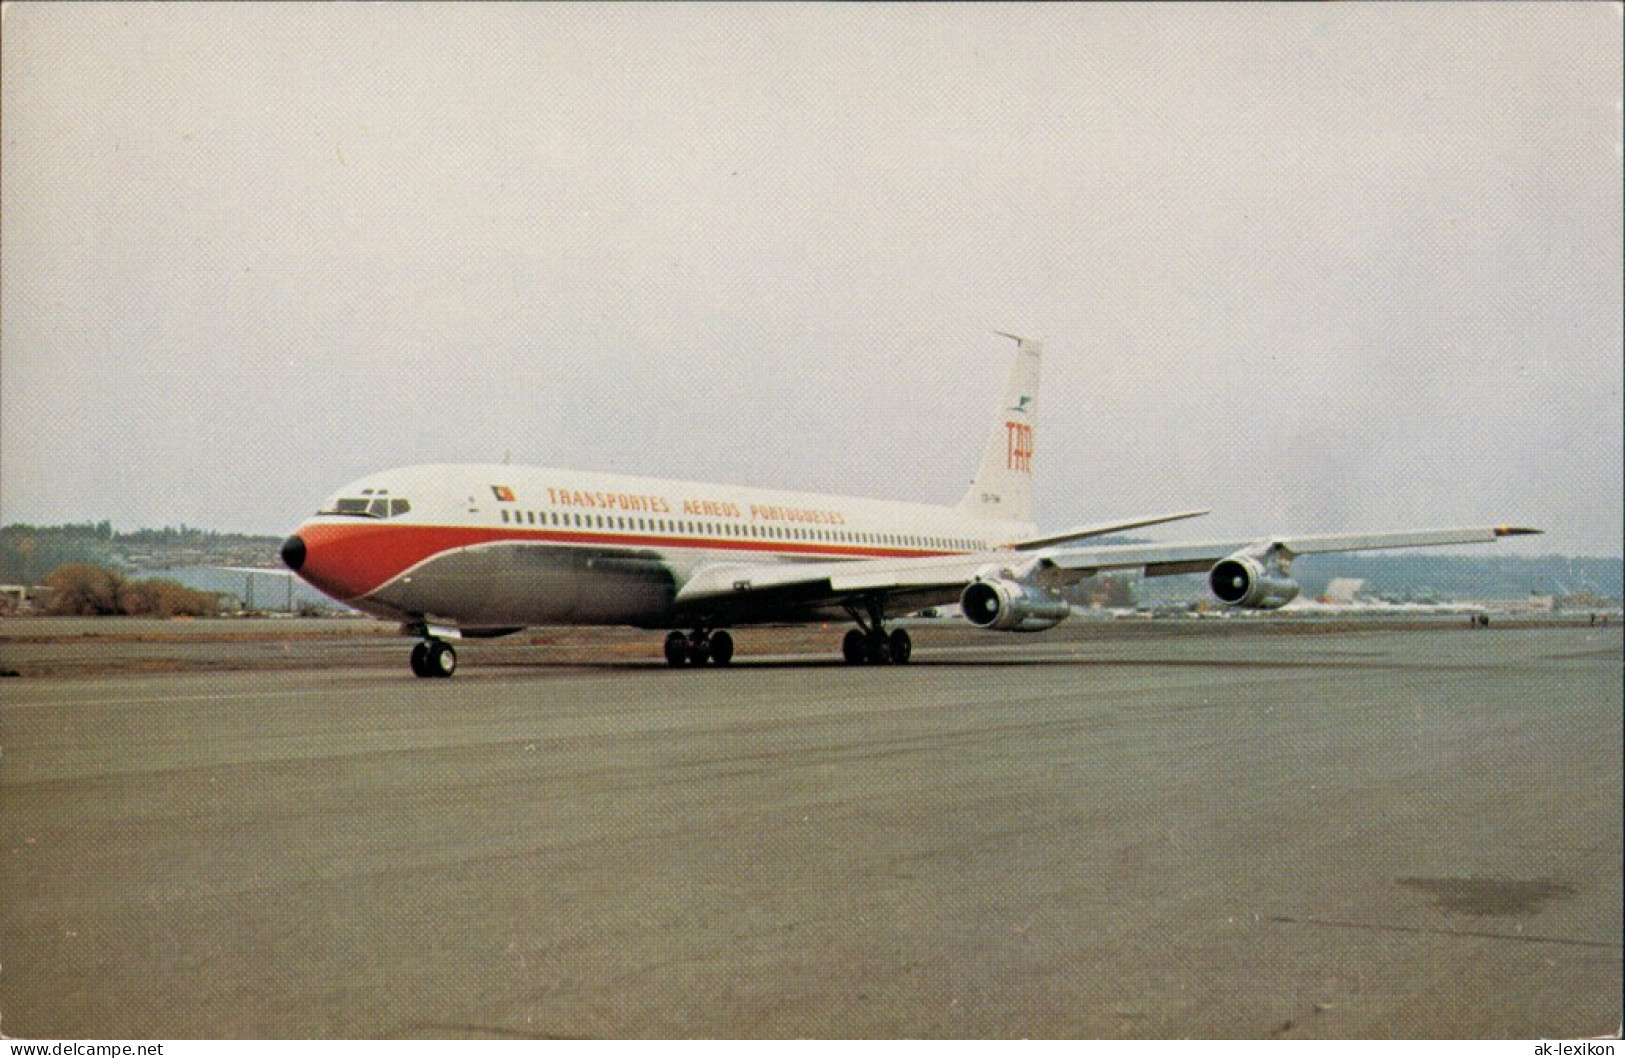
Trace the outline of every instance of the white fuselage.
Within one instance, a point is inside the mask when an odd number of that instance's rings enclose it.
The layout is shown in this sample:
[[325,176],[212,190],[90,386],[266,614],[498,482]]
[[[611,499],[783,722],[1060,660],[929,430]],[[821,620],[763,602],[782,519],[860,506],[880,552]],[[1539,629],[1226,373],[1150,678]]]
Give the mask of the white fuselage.
[[[908,558],[987,551],[1032,533],[1028,523],[992,520],[957,508],[715,484],[497,464],[413,466],[372,474],[340,489],[298,530],[300,575],[347,605],[389,619],[447,624],[473,630],[514,628],[536,624],[624,624],[661,628],[695,623],[697,616],[673,605],[676,594],[702,566]],[[805,618],[822,613],[786,599],[782,607],[754,607],[750,614],[711,613],[716,624]]]

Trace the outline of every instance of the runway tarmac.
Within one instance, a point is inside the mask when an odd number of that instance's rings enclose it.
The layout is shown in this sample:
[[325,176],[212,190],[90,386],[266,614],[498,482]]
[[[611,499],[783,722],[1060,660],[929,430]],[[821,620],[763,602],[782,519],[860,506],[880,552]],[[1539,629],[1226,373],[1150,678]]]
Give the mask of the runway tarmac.
[[[1619,627],[1291,629],[1192,621],[1181,629],[1071,627],[1033,638],[916,634],[916,665],[873,670],[835,664],[832,635],[754,643],[730,671],[668,671],[640,638],[559,659],[548,644],[471,645],[454,680],[412,679],[399,640],[171,644],[190,660],[166,673],[161,642],[122,671],[27,672],[55,644],[0,641],[24,677],[0,681],[0,1029],[11,1037],[1573,1037],[1617,1033],[1621,1019],[1622,638]],[[234,670],[195,671],[214,652]]]

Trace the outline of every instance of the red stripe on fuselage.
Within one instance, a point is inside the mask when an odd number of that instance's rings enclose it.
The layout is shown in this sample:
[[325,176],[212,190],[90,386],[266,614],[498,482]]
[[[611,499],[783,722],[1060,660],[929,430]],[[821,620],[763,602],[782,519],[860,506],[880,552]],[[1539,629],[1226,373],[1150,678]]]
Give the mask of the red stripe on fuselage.
[[630,533],[437,526],[369,521],[308,523],[297,531],[306,544],[306,558],[297,573],[316,587],[337,599],[350,600],[367,596],[412,569],[443,553],[476,546],[504,543],[622,547],[641,550],[706,550],[740,552],[763,557],[830,558],[841,559],[914,558],[965,553],[959,551],[879,547],[808,541],[783,541]]

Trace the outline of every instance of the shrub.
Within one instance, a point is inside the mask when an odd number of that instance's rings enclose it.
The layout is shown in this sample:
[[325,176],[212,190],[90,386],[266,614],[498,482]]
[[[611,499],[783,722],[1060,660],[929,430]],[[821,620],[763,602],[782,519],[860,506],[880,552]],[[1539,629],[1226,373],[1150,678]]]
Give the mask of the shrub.
[[45,577],[45,583],[51,590],[48,608],[54,614],[76,616],[91,616],[120,614],[119,593],[125,582],[122,576],[102,568],[80,563],[71,563],[59,567]]
[[93,565],[75,563],[61,566],[46,577],[46,584],[51,589],[48,611],[57,615],[86,616],[122,615],[166,617],[181,616],[211,616],[219,613],[218,601],[214,595],[188,588],[174,581],[159,579],[131,581],[114,572]]
[[219,612],[216,596],[189,588],[174,581],[159,579],[125,582],[119,594],[121,612],[134,616],[153,616],[166,618],[176,616],[213,616]]

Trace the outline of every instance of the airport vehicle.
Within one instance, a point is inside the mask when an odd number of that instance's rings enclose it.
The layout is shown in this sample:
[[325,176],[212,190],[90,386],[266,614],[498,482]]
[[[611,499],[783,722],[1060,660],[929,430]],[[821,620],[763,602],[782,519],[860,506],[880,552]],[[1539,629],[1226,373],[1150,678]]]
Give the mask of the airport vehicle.
[[1299,594],[1289,572],[1294,556],[1317,552],[1484,542],[1537,530],[1507,526],[1359,535],[1281,537],[1211,543],[1082,545],[1089,538],[1206,514],[1188,511],[1114,521],[1040,535],[1032,521],[1032,475],[1041,345],[1009,334],[1016,344],[1014,361],[978,472],[961,500],[952,507],[503,464],[413,466],[374,473],[338,489],[281,547],[283,563],[316,588],[356,609],[400,623],[418,642],[409,660],[418,677],[450,677],[458,662],[451,638],[502,636],[532,625],[622,625],[667,630],[664,655],[671,666],[729,664],[735,651],[729,627],[850,619],[841,650],[848,664],[906,664],[912,652],[910,633],[887,622],[929,607],[957,602],[968,622],[989,631],[1036,632],[1055,626],[1071,613],[1056,589],[1100,571],[1137,569],[1150,576],[1205,572],[1214,596],[1231,607],[1274,610]]

